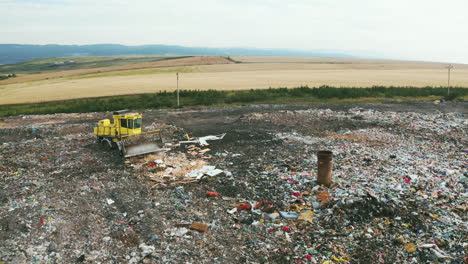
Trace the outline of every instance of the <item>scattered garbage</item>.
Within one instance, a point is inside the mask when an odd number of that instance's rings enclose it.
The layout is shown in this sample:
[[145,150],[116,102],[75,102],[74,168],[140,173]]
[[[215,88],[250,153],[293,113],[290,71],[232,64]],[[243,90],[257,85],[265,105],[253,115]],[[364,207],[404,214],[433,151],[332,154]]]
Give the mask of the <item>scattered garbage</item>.
[[218,169],[217,170],[215,166],[204,165],[202,168],[193,170],[186,174],[186,176],[191,178],[200,179],[205,175],[212,177],[220,174],[223,173],[223,170]]
[[[13,117],[1,121],[11,126],[0,128],[0,263],[172,263],[176,262],[199,263],[210,261],[224,263],[467,263],[467,166],[466,103],[457,109],[454,102],[421,105],[394,104],[364,105],[360,107],[336,106],[332,109],[287,106],[286,110],[263,106],[216,110],[158,111],[145,112],[146,119],[159,120],[152,130],[165,126],[163,135],[170,151],[126,159],[100,149],[89,131],[106,113]],[[318,168],[317,152],[324,149],[333,152],[333,184],[321,185],[317,180]],[[197,135],[214,135],[213,140],[205,137],[188,139],[186,143],[178,142],[189,133]]]
[[205,146],[210,145],[206,142],[209,141],[215,140],[219,140],[223,139],[226,134],[227,133],[223,133],[223,134],[216,135],[212,135],[196,138],[198,139],[191,139],[184,141],[179,141],[179,144],[186,143],[196,143],[202,146]]

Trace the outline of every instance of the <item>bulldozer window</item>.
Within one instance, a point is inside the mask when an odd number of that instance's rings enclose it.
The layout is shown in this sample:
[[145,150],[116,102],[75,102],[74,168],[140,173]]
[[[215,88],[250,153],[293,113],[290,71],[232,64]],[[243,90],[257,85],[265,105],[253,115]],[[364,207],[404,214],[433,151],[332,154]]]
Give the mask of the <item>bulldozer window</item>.
[[134,128],[136,129],[141,128],[141,118],[137,118],[139,119],[135,119],[134,122]]
[[121,127],[126,128],[128,127],[127,122],[129,120],[125,119],[121,119],[120,122],[121,120]]

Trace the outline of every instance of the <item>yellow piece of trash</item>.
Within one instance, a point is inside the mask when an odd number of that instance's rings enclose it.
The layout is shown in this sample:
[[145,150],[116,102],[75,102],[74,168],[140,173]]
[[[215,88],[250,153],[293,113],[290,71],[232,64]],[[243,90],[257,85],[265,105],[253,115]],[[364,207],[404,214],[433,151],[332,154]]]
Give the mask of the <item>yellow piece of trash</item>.
[[348,262],[348,261],[342,258],[338,258],[334,256],[331,256],[331,259],[338,262],[339,263],[344,263]]
[[400,243],[404,244],[408,243],[407,242],[403,236],[399,236],[397,239]]
[[404,246],[408,253],[411,253],[416,252],[416,248],[414,244],[410,242],[411,243],[406,243]]
[[315,212],[311,210],[307,210],[307,211],[300,213],[298,217],[298,220],[302,220],[307,221],[310,223],[313,223],[314,215],[315,217]]
[[17,171],[13,173],[16,175],[20,173]]
[[429,214],[432,218],[437,219],[439,218],[438,214],[434,214],[430,213]]

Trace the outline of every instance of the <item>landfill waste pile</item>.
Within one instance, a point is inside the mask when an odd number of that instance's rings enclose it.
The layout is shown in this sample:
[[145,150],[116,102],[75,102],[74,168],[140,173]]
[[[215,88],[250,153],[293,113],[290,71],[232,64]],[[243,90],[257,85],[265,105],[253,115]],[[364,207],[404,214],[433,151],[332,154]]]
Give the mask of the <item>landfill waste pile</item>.
[[[106,113],[8,117],[0,120],[0,263],[295,263],[468,263],[468,236],[467,103],[444,102],[439,104],[419,103],[301,106],[252,106],[178,111],[158,110],[145,112],[146,129],[161,129],[168,151],[125,159],[97,143],[91,129]],[[333,152],[332,185],[326,186],[317,184],[317,151],[328,150]]]

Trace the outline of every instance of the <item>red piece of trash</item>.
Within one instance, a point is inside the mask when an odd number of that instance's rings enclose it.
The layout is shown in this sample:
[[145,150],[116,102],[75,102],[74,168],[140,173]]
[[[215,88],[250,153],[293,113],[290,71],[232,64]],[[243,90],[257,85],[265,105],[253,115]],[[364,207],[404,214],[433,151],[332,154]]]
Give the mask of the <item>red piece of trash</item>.
[[207,197],[216,197],[220,195],[220,193],[213,191],[207,191],[206,194]]
[[309,260],[313,257],[309,254],[308,254],[304,257]]
[[402,178],[404,179],[406,183],[410,183],[411,181],[411,180],[405,177]]
[[151,163],[149,165],[151,168],[155,167],[156,164],[155,163]]
[[44,219],[42,217],[39,219],[38,228],[41,228],[42,227],[44,223]]
[[301,193],[300,193],[295,192],[291,194],[296,197],[300,197],[301,195]]
[[288,232],[291,230],[289,227],[285,226],[284,227],[283,225],[282,230]]
[[270,202],[268,201],[264,201],[259,203],[258,203],[253,207],[256,209],[260,208],[261,206],[270,204]]
[[244,205],[237,206],[237,211],[248,210],[252,209],[251,208],[251,205],[249,204],[242,204]]

